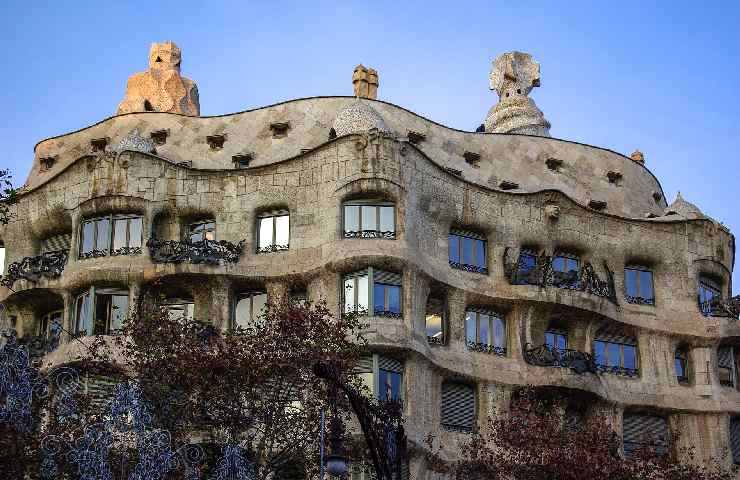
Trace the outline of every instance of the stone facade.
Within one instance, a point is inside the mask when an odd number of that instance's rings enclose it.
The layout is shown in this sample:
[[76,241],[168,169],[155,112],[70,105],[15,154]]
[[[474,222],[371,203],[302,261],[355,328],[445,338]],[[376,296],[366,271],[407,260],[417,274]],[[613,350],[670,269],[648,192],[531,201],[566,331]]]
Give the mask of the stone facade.
[[[740,414],[740,391],[720,377],[718,347],[736,346],[740,333],[738,319],[703,314],[696,300],[702,279],[709,278],[725,299],[730,296],[735,250],[734,237],[725,227],[703,215],[689,215],[682,199],[671,214],[658,181],[641,163],[605,149],[538,136],[460,132],[434,123],[392,104],[365,99],[360,101],[376,114],[374,123],[358,122],[330,139],[330,126],[358,100],[353,97],[324,97],[296,101],[220,117],[196,118],[145,112],[111,118],[82,130],[38,143],[34,168],[13,209],[13,220],[0,231],[9,264],[40,254],[45,241],[60,234],[70,235],[69,260],[59,277],[20,278],[0,296],[21,335],[35,335],[44,313],[61,309],[66,331],[75,329],[75,297],[92,286],[127,290],[131,302],[155,283],[164,283],[174,294],[193,298],[196,317],[226,329],[233,321],[235,300],[240,292],[262,289],[273,300],[300,290],[312,301],[324,300],[341,314],[344,275],[369,267],[401,275],[401,314],[370,316],[368,333],[372,350],[403,362],[403,398],[415,478],[431,478],[421,454],[427,434],[433,433],[452,447],[469,435],[441,427],[442,383],[455,380],[475,388],[477,429],[486,429],[486,414],[505,408],[514,389],[527,384],[555,387],[575,395],[590,395],[589,412],[605,411],[620,431],[623,412],[647,412],[664,417],[683,443],[696,447],[700,460],[716,456],[729,465],[729,419]],[[83,259],[80,242],[82,221],[107,214],[135,215],[142,219],[142,238],[179,241],[193,220],[213,219],[217,240],[244,246],[238,261],[212,264],[156,262],[148,248]],[[568,336],[568,348],[590,354],[604,327],[623,330],[636,340],[637,368],[630,376],[607,372],[578,374],[572,369],[532,364],[530,352],[555,325]],[[526,250],[550,256],[567,251],[603,281],[598,288],[512,282],[512,259]],[[393,207],[393,236],[347,239],[342,203],[358,199],[377,199]],[[506,324],[504,350],[495,354],[469,346],[465,314],[473,308],[495,311]],[[476,272],[455,267],[449,255],[450,233],[462,230],[484,239],[485,265]],[[290,214],[289,247],[260,254],[257,222],[262,212],[278,210]],[[636,303],[626,297],[626,267],[637,264],[653,272],[654,304]],[[430,295],[442,301],[444,341],[430,341],[425,320]],[[46,366],[64,364],[79,346],[65,337],[60,348],[45,358]],[[687,352],[687,379],[677,379],[674,357],[679,347]],[[133,137],[158,139],[152,148],[134,148],[140,141],[121,142]],[[97,148],[90,142],[101,137],[122,148]],[[275,123],[291,125],[284,135],[274,135]],[[481,154],[477,165],[466,162],[468,151]],[[251,160],[245,165],[231,160],[247,151]],[[43,158],[57,159],[51,167],[40,171]],[[610,181],[609,172],[619,172],[619,183]]]

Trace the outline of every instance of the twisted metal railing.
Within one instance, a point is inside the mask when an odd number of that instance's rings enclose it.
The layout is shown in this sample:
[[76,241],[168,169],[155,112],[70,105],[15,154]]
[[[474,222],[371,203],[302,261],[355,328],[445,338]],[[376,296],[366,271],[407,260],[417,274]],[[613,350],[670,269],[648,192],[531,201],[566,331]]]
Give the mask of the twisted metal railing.
[[635,377],[639,375],[639,368],[631,368],[619,366],[600,364],[596,363],[596,367],[599,373],[605,373],[622,376],[631,377]]
[[62,251],[46,253],[31,257],[26,257],[19,261],[9,264],[7,270],[7,274],[0,279],[0,284],[10,289],[17,280],[24,279],[35,284],[41,277],[54,278],[61,276],[68,259],[68,253]]
[[508,246],[504,253],[504,271],[509,283],[513,285],[534,285],[542,287],[552,286],[558,288],[578,290],[609,299],[614,304],[618,304],[614,283],[613,274],[604,261],[604,266],[607,276],[607,280],[602,280],[597,274],[593,266],[587,262],[583,263],[579,271],[574,270],[566,272],[556,271],[552,265],[553,257],[544,254],[537,256],[528,256],[534,259],[534,265],[529,264],[520,253],[515,261],[512,257],[511,250]]
[[152,261],[156,263],[177,263],[188,262],[196,264],[202,264],[218,265],[226,263],[236,263],[241,255],[245,243],[245,239],[236,244],[223,240],[218,241],[212,240],[192,241],[162,240],[150,238],[147,243]]
[[724,317],[736,319],[740,318],[740,295],[736,296],[726,300],[719,298],[714,298],[708,302],[703,302],[699,301],[698,305],[703,315],[717,317]]
[[466,343],[468,350],[483,353],[487,353],[496,355],[501,356],[505,356],[507,351],[506,347],[491,345],[491,344],[468,341]]
[[274,245],[270,245],[260,248],[256,249],[256,253],[273,253],[285,251],[289,250],[289,245],[287,244],[283,245],[279,245],[273,244]]
[[449,261],[449,265],[453,268],[470,272],[475,273],[487,274],[488,272],[487,267],[483,266],[476,265]]
[[344,238],[376,238],[395,239],[396,235],[395,231],[368,230],[360,230],[356,231],[344,231]]
[[524,358],[527,363],[538,366],[570,368],[577,374],[590,373],[597,373],[598,369],[591,354],[571,349],[562,349],[545,344],[533,347],[529,344],[526,344],[524,352]]

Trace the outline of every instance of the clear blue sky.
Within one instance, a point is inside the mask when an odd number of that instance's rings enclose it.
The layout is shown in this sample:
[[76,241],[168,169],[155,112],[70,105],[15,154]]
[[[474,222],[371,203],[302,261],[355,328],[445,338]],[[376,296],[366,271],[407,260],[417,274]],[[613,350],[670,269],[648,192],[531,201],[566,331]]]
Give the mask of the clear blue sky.
[[[146,70],[149,42],[171,39],[183,49],[183,74],[199,83],[202,115],[229,113],[298,97],[351,94],[351,71],[358,62],[376,68],[380,74],[379,97],[454,128],[476,129],[497,97],[487,89],[490,61],[500,53],[516,49],[532,53],[542,66],[542,86],[531,94],[551,122],[553,136],[600,146],[628,154],[637,148],[645,152],[647,164],[661,182],[670,202],[678,190],[706,213],[729,226],[736,235],[740,230],[740,209],[736,200],[740,183],[738,110],[740,106],[740,2],[549,1],[507,2],[364,1],[160,2],[150,1],[119,2],[3,2],[0,35],[3,47],[3,73],[0,77],[0,143],[4,155],[0,165],[12,169],[18,184],[24,181],[32,161],[34,144],[41,139],[84,127],[114,113],[130,73]],[[740,290],[740,273],[735,272],[734,290]]]

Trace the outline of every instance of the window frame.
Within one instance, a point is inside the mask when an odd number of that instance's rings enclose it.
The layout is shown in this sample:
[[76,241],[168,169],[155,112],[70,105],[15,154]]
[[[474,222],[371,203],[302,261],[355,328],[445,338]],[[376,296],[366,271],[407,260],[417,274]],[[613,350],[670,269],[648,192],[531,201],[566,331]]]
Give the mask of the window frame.
[[[634,264],[629,264],[624,267],[624,298],[629,303],[641,305],[655,306],[656,302],[655,295],[655,281],[653,269],[644,265]],[[642,297],[641,276],[642,278],[641,272],[646,272],[650,274],[650,290],[652,294],[652,298]],[[628,293],[628,272],[633,272],[635,275],[635,290],[636,296],[630,296]]]
[[[169,316],[171,316],[172,312],[170,308],[175,307],[182,306],[185,313],[181,318],[183,318],[189,321],[195,321],[195,302],[193,298],[188,296],[178,297],[171,296],[166,298],[159,302],[158,306],[163,309],[167,310]],[[192,305],[192,311],[193,309],[192,317],[189,317],[187,313],[188,305]]]
[[[717,374],[719,385],[736,389],[737,383],[737,378],[735,354],[735,348],[732,346],[721,346],[717,348]],[[729,367],[720,364],[720,351],[728,348],[731,361]],[[728,382],[722,380],[720,373],[723,370],[729,370],[730,381]]]
[[249,304],[250,318],[246,325],[242,325],[241,328],[246,328],[263,317],[264,312],[255,312],[255,297],[262,296],[264,295],[265,301],[264,305],[267,305],[268,301],[268,296],[265,289],[255,289],[253,290],[247,290],[238,292],[235,296],[232,309],[231,328],[236,329],[239,324],[237,316],[237,311],[239,303],[243,300],[249,299]]
[[[380,397],[381,390],[380,377],[381,370],[385,372],[399,376],[399,385],[398,398],[393,398],[389,400],[403,402],[405,395],[405,363],[392,357],[386,357],[378,353],[370,353],[364,357],[371,357],[372,361],[372,371],[369,372],[356,366],[354,374],[359,375],[368,373],[372,374],[372,389],[371,393],[374,399],[381,401],[388,401],[388,399]],[[400,365],[400,371],[389,370],[385,368],[381,368],[381,358],[386,358],[390,361],[387,363],[396,362]]]
[[[342,305],[342,314],[354,313],[360,315],[375,317],[394,318],[402,318],[404,310],[404,300],[403,275],[394,272],[377,269],[373,267],[367,267],[366,269],[360,270],[343,275],[341,279]],[[388,301],[389,296],[387,288],[384,291],[384,310],[376,310],[375,305],[375,285],[383,285],[386,287],[398,288],[399,306],[398,312],[389,309],[390,305]],[[358,309],[360,292],[358,278],[367,277],[367,299],[368,307],[366,311]],[[381,281],[376,281],[376,274],[387,273],[400,276],[399,285]],[[346,285],[349,280],[353,281],[353,302],[351,310],[347,308],[347,290]]]
[[[110,256],[131,255],[138,255],[142,253],[144,230],[144,216],[140,214],[130,213],[117,214],[112,213],[106,215],[90,217],[85,219],[80,222],[78,237],[79,244],[77,249],[78,259],[86,259]],[[114,250],[115,234],[115,227],[116,221],[126,220],[126,239],[125,246]],[[98,249],[98,244],[99,230],[98,223],[104,220],[108,222],[107,245],[106,249]],[[131,246],[131,220],[138,219],[140,223],[140,237],[138,246]],[[93,236],[92,240],[93,248],[87,252],[83,250],[85,242],[85,226],[91,223],[93,231]]]
[[[474,273],[485,274],[489,274],[488,263],[488,242],[486,236],[472,231],[458,228],[451,228],[448,234],[448,263],[453,268]],[[464,244],[463,239],[469,239],[475,242],[480,242],[482,245],[483,261],[478,263],[478,249],[473,244],[472,253],[472,260],[477,263],[472,264],[463,262],[464,256]],[[457,261],[453,261],[452,249],[453,251],[452,237],[457,237]]]
[[[427,298],[427,302],[425,306],[425,333],[427,338],[427,342],[431,345],[438,345],[442,346],[447,344],[447,315],[445,303],[444,299],[440,299],[438,295],[430,294]],[[428,327],[427,327],[429,319],[435,316],[439,316],[440,334],[430,336]],[[433,305],[430,309],[430,300],[440,304],[438,305]],[[431,310],[435,310],[439,306],[439,313],[430,313]]]
[[[479,395],[477,385],[473,385],[459,381],[449,380],[443,380],[440,385],[440,428],[447,431],[462,433],[474,433],[477,429],[478,425],[479,407]],[[452,424],[448,422],[445,422],[444,413],[444,394],[446,385],[448,388],[463,387],[472,391],[473,404],[472,423],[469,427],[458,424]]]
[[[280,209],[261,213],[257,215],[256,240],[256,253],[271,253],[289,250],[290,244],[290,235],[291,231],[290,224],[290,214],[289,210],[284,210]],[[277,244],[277,218],[287,217],[288,221],[288,244]],[[262,242],[262,227],[262,220],[271,219],[272,228],[271,237],[271,242],[263,247],[261,246]]]
[[[395,240],[397,237],[397,230],[398,228],[396,214],[395,202],[373,199],[358,199],[356,200],[347,200],[342,203],[342,235],[344,239],[370,238]],[[375,223],[376,229],[365,230],[363,227],[363,207],[373,207],[376,209],[375,216],[376,221]],[[392,212],[393,226],[393,231],[380,230],[381,207],[390,207]],[[354,206],[358,207],[358,214],[357,218],[358,224],[358,230],[347,230],[347,215],[346,208]]]
[[[676,378],[678,383],[684,385],[688,384],[690,380],[689,371],[689,354],[687,349],[679,347],[675,349],[674,356],[674,369],[676,374]],[[682,372],[683,370],[683,375],[680,375],[678,369],[676,368],[680,363]]]
[[[113,311],[113,302],[107,311],[105,320],[106,324],[103,332],[99,332],[96,328],[96,321],[98,297],[104,295],[114,297],[112,296],[126,297],[126,307],[127,311],[121,323],[125,321],[130,305],[130,294],[129,290],[122,288],[98,287],[94,285],[74,297],[74,326],[73,333],[74,337],[100,335],[114,335],[120,332],[120,329],[112,329]],[[86,326],[80,324],[80,301],[84,301],[84,296],[89,298]]]
[[[593,355],[594,361],[598,370],[604,372],[630,377],[638,377],[640,373],[640,363],[639,346],[636,340],[634,344],[629,343],[602,339],[597,336],[593,341]],[[608,345],[617,345],[619,348],[619,361],[618,365],[611,365],[608,353]],[[625,347],[631,347],[635,350],[634,361],[635,368],[625,367]],[[605,356],[604,363],[599,363],[597,353],[598,349],[596,344],[601,343],[605,345],[604,350]]]
[[[185,240],[191,244],[200,243],[207,241],[217,241],[217,224],[215,218],[207,218],[200,220],[187,222],[187,237]],[[204,226],[203,230],[199,233],[202,239],[198,240],[193,240],[193,235],[197,232],[195,231],[198,226]],[[213,233],[213,238],[211,239],[206,238],[208,233]],[[213,225],[208,228],[204,227],[210,224]]]
[[[469,351],[473,351],[494,354],[500,356],[506,356],[508,349],[508,328],[506,320],[504,316],[493,310],[475,307],[465,309],[465,339],[466,347]],[[487,332],[488,342],[479,342],[481,334],[481,316],[485,314],[488,318]],[[502,346],[496,344],[495,328],[496,324],[495,320],[499,320],[503,326]],[[475,342],[470,340],[468,327],[469,321],[469,315],[475,315]]]
[[41,316],[38,326],[37,333],[38,336],[44,338],[50,338],[50,328],[53,322],[54,316],[58,314],[59,324],[63,326],[64,316],[64,309],[58,309],[56,310],[52,310]]
[[[561,329],[553,328],[549,328],[544,332],[545,344],[552,349],[556,349],[560,351],[568,350],[569,344],[568,339],[568,335],[567,331]],[[561,337],[564,341],[564,347],[557,346],[557,339]],[[555,341],[554,345],[548,342],[548,335],[551,335]]]
[[[699,310],[705,316],[712,316],[713,312],[712,303],[715,301],[719,302],[723,299],[722,284],[706,276],[700,276],[698,280],[698,289],[697,293]],[[707,290],[713,293],[711,299],[707,300],[703,299]]]

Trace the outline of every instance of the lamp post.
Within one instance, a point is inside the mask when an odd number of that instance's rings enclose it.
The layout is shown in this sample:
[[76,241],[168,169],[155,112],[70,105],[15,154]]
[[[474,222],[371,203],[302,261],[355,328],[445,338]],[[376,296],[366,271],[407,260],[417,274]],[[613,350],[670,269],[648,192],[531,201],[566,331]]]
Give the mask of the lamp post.
[[344,454],[342,425],[336,410],[338,396],[340,392],[346,397],[359,422],[376,474],[376,480],[400,480],[402,476],[402,466],[406,459],[406,439],[399,402],[376,403],[361,394],[350,385],[343,381],[337,368],[325,363],[317,363],[313,370],[318,377],[327,381],[329,388],[329,401],[332,412],[332,418],[330,426],[330,442],[331,452],[326,461],[326,471],[335,476],[344,476],[348,470],[347,460]]

